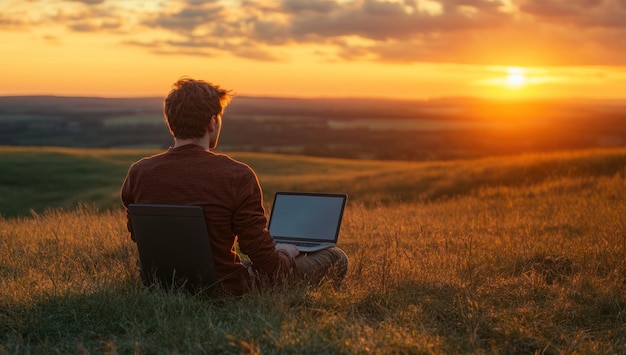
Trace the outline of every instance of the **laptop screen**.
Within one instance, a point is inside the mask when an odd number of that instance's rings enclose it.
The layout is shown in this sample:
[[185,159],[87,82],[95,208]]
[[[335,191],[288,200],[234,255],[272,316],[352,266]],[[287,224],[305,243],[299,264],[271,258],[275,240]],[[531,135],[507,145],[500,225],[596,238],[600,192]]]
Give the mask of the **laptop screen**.
[[336,242],[346,201],[347,195],[343,194],[327,194],[305,193],[280,192],[276,193],[270,218],[269,227],[270,234],[275,237],[286,238],[310,239],[320,241]]

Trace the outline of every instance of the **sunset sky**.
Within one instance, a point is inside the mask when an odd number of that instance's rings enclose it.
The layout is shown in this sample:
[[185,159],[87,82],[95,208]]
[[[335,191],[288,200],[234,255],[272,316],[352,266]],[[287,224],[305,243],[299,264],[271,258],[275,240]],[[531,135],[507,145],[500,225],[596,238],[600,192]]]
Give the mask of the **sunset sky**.
[[575,98],[626,98],[626,0],[184,0],[0,0],[0,95],[24,95],[39,94],[118,97],[164,96],[175,80],[184,75],[217,83],[242,95],[302,97],[387,97],[420,99],[449,96],[473,96],[507,98],[544,97]]

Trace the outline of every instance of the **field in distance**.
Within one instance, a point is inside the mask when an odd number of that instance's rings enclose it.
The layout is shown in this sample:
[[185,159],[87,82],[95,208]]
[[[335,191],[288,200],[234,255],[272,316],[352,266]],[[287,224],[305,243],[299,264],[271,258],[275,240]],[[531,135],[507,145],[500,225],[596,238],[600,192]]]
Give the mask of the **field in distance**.
[[[117,193],[128,164],[151,151],[1,147],[0,152],[2,209],[12,207],[18,217],[0,218],[0,353],[355,353],[504,353],[508,354],[625,353],[626,336],[626,148],[521,155],[460,161],[417,163],[346,160],[251,153],[232,153],[256,169],[267,196],[280,189],[348,192],[350,196],[338,245],[350,256],[350,267],[343,287],[336,289],[327,284],[316,288],[294,286],[265,293],[254,293],[236,301],[203,300],[181,295],[145,291],[136,273],[136,246],[129,240]],[[28,215],[29,206],[39,212]],[[79,200],[89,205],[74,207]]]
[[[605,100],[577,101],[505,101],[456,98],[425,100],[357,99],[309,99],[236,97],[225,113],[220,146],[227,151],[247,151],[358,159],[425,161],[465,159],[525,153],[626,146],[626,101]],[[161,98],[139,98],[129,99],[70,97],[28,96],[24,97],[0,97],[0,142],[5,145],[28,146],[57,146],[87,148],[167,148],[173,141],[164,123]]]

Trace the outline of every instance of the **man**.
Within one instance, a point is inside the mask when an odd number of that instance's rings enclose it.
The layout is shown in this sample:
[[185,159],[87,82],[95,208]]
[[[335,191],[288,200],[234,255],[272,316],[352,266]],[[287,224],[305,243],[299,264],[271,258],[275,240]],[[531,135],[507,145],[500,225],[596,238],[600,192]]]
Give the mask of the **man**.
[[[328,276],[340,283],[347,270],[347,257],[339,248],[333,248],[301,256],[296,246],[285,244],[276,244],[268,231],[261,189],[256,175],[250,167],[225,155],[215,153],[210,150],[217,146],[222,124],[222,116],[233,95],[231,91],[201,80],[183,78],[176,82],[164,102],[164,115],[175,145],[162,153],[142,159],[131,166],[122,187],[121,198],[125,207],[132,203],[153,204],[198,205],[204,209],[214,257],[216,274],[222,289],[233,295],[239,295],[249,292],[255,279],[261,279],[274,283],[294,278],[316,283]],[[236,250],[237,243],[241,252],[250,258],[251,264],[243,264]],[[128,226],[134,241],[129,219]]]

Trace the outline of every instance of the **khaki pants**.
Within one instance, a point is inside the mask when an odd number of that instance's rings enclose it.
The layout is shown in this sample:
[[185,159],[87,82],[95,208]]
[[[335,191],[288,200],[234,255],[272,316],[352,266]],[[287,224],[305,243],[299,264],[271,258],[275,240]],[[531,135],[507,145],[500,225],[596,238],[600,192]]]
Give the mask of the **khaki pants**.
[[[347,272],[348,266],[348,257],[341,249],[334,247],[311,253],[303,253],[295,258],[295,268],[288,278],[281,280],[288,283],[299,282],[304,282],[311,285],[317,285],[326,280],[331,282],[334,287],[339,287]],[[254,266],[247,260],[242,263],[247,267],[250,277],[250,283],[247,292],[253,289],[263,288],[269,286],[254,270]]]
[[347,272],[348,266],[348,257],[341,249],[334,247],[311,253],[304,253],[295,258],[295,278],[303,280],[311,284],[316,285],[325,280],[331,281],[336,287],[340,284]]

